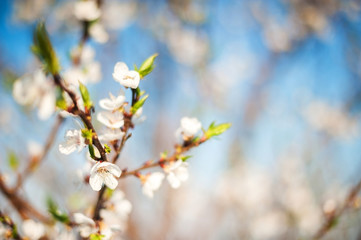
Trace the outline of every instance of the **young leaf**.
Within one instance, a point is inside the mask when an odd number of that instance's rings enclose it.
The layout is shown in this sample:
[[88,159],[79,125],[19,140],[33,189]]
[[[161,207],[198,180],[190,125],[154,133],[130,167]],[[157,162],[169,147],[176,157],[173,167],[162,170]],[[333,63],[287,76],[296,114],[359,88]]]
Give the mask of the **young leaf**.
[[131,109],[131,113],[134,114],[136,113],[138,109],[142,107],[144,104],[149,95],[145,95],[144,97],[135,103]]
[[14,171],[16,171],[19,165],[19,161],[15,153],[16,152],[11,151],[9,152],[8,153],[8,163],[10,168]]
[[52,216],[55,220],[64,223],[69,223],[70,221],[69,216],[66,214],[61,212],[58,208],[57,204],[49,197],[47,201],[48,211]]
[[104,149],[106,153],[110,153],[111,151],[110,147],[106,144],[104,144]]
[[93,106],[93,104],[90,97],[89,93],[85,85],[83,84],[79,81],[79,88],[84,104],[85,107],[89,109]]
[[33,36],[33,47],[32,45],[31,49],[33,52],[40,60],[44,65],[44,69],[46,73],[49,73],[54,74],[59,72],[60,70],[60,64],[57,58],[54,50],[45,27],[45,23],[42,21],[38,23]]
[[96,158],[93,145],[90,145],[89,143],[88,147],[89,153],[92,159],[96,159]]
[[158,54],[154,54],[144,61],[140,67],[137,71],[138,71],[141,77],[142,78],[149,74],[154,68],[154,61]]
[[91,240],[102,240],[104,236],[105,235],[97,234],[99,233],[94,233],[90,235],[89,238]]
[[93,133],[91,129],[90,129],[85,128],[81,130],[82,133],[82,137],[86,139],[88,142],[90,146],[92,143]]
[[188,155],[190,156],[180,156],[180,159],[184,162],[188,160],[188,159],[192,157],[193,156]]
[[215,122],[212,122],[208,129],[205,133],[205,135],[207,138],[211,138],[211,137],[219,135],[226,131],[227,129],[231,127],[231,123],[225,123],[217,125],[215,125]]

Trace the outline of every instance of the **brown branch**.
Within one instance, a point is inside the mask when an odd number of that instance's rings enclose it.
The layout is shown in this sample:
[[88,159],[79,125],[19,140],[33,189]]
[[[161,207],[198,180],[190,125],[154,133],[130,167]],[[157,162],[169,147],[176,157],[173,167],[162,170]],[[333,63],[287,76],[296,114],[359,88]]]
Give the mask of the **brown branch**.
[[32,217],[34,217],[39,220],[45,223],[49,223],[51,222],[49,218],[41,213],[37,210],[27,201],[18,195],[18,193],[13,191],[6,186],[3,180],[3,178],[1,174],[0,175],[0,190],[14,207],[21,217],[23,219],[28,219]]
[[23,183],[30,174],[35,171],[38,166],[44,161],[54,142],[57,134],[60,127],[64,121],[64,118],[59,115],[58,115],[57,119],[53,127],[52,128],[50,133],[46,141],[43,151],[41,155],[35,158],[29,160],[29,162],[23,173],[18,175],[17,183],[16,184],[12,191],[16,191],[21,187]]
[[92,138],[93,143],[96,147],[100,153],[101,157],[99,160],[103,161],[107,161],[106,153],[102,145],[99,140],[95,129],[92,124],[91,120],[90,111],[86,108],[86,112],[82,111],[78,106],[76,94],[67,87],[62,80],[61,76],[57,73],[58,74],[53,74],[53,78],[55,83],[64,91],[69,95],[72,100],[73,104],[72,113],[80,117],[84,123],[86,127],[90,130],[92,130],[93,136],[93,140]]
[[156,162],[153,162],[149,161],[144,164],[140,167],[130,171],[123,171],[122,176],[121,174],[120,178],[124,178],[130,175],[136,176],[138,175],[140,171],[158,166],[162,166],[163,164],[172,162],[176,161],[180,157],[179,156],[193,148],[198,146],[208,140],[208,139],[204,137],[199,140],[195,142],[192,142],[186,145],[181,146],[176,144],[175,149],[176,149],[174,153],[170,156],[166,158],[162,158]]
[[320,239],[334,226],[336,222],[341,216],[344,212],[352,206],[355,201],[358,194],[361,190],[361,179],[350,191],[344,202],[343,206],[336,212],[327,218],[323,225],[321,227],[317,232],[313,238],[314,239]]

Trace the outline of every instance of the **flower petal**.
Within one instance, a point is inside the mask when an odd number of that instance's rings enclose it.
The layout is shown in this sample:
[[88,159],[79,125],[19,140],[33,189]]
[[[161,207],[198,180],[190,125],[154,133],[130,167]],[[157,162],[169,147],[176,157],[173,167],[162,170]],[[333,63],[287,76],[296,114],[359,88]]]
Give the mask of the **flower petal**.
[[95,173],[93,174],[91,174],[89,181],[90,186],[91,186],[94,191],[100,191],[101,187],[102,188],[104,181],[104,180],[99,174]]
[[113,175],[109,174],[107,174],[104,179],[105,185],[109,188],[113,190],[117,187],[118,183],[118,182],[114,177]]

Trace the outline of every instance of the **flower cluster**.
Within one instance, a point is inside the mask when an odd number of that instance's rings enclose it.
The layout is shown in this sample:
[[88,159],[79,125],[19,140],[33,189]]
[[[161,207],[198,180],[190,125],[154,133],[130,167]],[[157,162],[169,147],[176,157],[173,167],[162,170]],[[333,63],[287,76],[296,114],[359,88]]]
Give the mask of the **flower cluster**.
[[100,213],[102,220],[101,224],[96,224],[94,220],[88,217],[81,213],[74,213],[74,219],[81,237],[87,238],[93,234],[97,234],[99,231],[103,238],[101,239],[110,239],[118,235],[126,229],[127,225],[127,221],[130,213],[132,209],[132,206],[130,202],[124,198],[124,194],[121,190],[116,190],[107,202],[106,208],[102,209]]

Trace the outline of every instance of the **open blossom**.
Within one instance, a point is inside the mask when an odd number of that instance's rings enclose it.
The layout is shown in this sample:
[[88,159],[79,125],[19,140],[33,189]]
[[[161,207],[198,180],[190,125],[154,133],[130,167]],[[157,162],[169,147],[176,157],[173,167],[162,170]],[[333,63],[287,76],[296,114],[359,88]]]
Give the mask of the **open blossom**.
[[123,126],[124,124],[123,115],[118,111],[114,112],[110,112],[102,111],[104,112],[99,112],[97,115],[97,120],[106,126],[110,128],[119,128]]
[[45,228],[43,224],[41,223],[35,222],[35,221],[31,219],[28,219],[24,221],[22,225],[22,229],[24,233],[24,235],[30,239],[31,240],[36,240],[41,238],[45,233]]
[[55,106],[56,98],[54,90],[52,85],[50,81],[47,81],[45,74],[41,70],[37,70],[34,74],[30,75],[26,75],[16,80],[14,84],[13,90],[13,94],[14,98],[19,104],[34,107],[38,107],[38,116],[41,120],[45,120],[49,118],[55,110]]
[[101,13],[100,9],[98,7],[96,2],[91,0],[89,1],[80,1],[75,3],[74,10],[74,14],[77,19],[85,21],[90,21],[98,19],[100,17]]
[[188,169],[188,163],[186,162],[184,162],[180,159],[175,162],[171,164],[171,165],[164,168],[165,172],[168,173],[167,178],[168,181],[172,188],[179,188],[181,184],[181,182],[183,182],[187,180],[189,176]]
[[92,168],[90,172],[90,177],[89,182],[91,186],[94,191],[99,191],[102,187],[104,184],[111,189],[115,189],[117,187],[118,183],[116,177],[120,177],[122,171],[121,170],[117,165],[107,162],[97,162]]
[[77,148],[79,152],[86,146],[85,141],[80,130],[68,130],[65,135],[66,141],[61,144],[59,144],[59,151],[62,153],[67,155],[77,150]]
[[129,71],[129,69],[127,65],[123,62],[117,62],[114,68],[113,77],[115,80],[125,87],[129,87],[135,89],[138,87],[140,80],[140,76],[138,72],[133,70]]
[[200,122],[195,118],[183,117],[180,122],[181,126],[177,129],[176,134],[177,137],[182,136],[184,140],[187,140],[195,135],[200,131],[202,126]]
[[111,129],[107,128],[103,133],[99,135],[99,140],[104,141],[112,141],[117,140],[123,138],[123,137],[125,133],[123,132],[119,129]]
[[150,198],[153,198],[154,194],[154,190],[155,191],[159,189],[164,178],[164,174],[160,172],[155,172],[145,177],[145,181],[143,183],[143,189],[142,187],[143,194],[144,194]]
[[81,213],[75,213],[74,216],[74,220],[77,225],[78,225],[78,229],[80,233],[81,237],[85,238],[89,237],[92,233],[96,233],[97,231],[95,223],[92,219],[88,217]]
[[125,101],[125,96],[122,94],[116,97],[109,93],[110,98],[101,99],[99,102],[100,107],[101,107],[106,110],[110,110],[111,111],[119,109],[124,103]]

